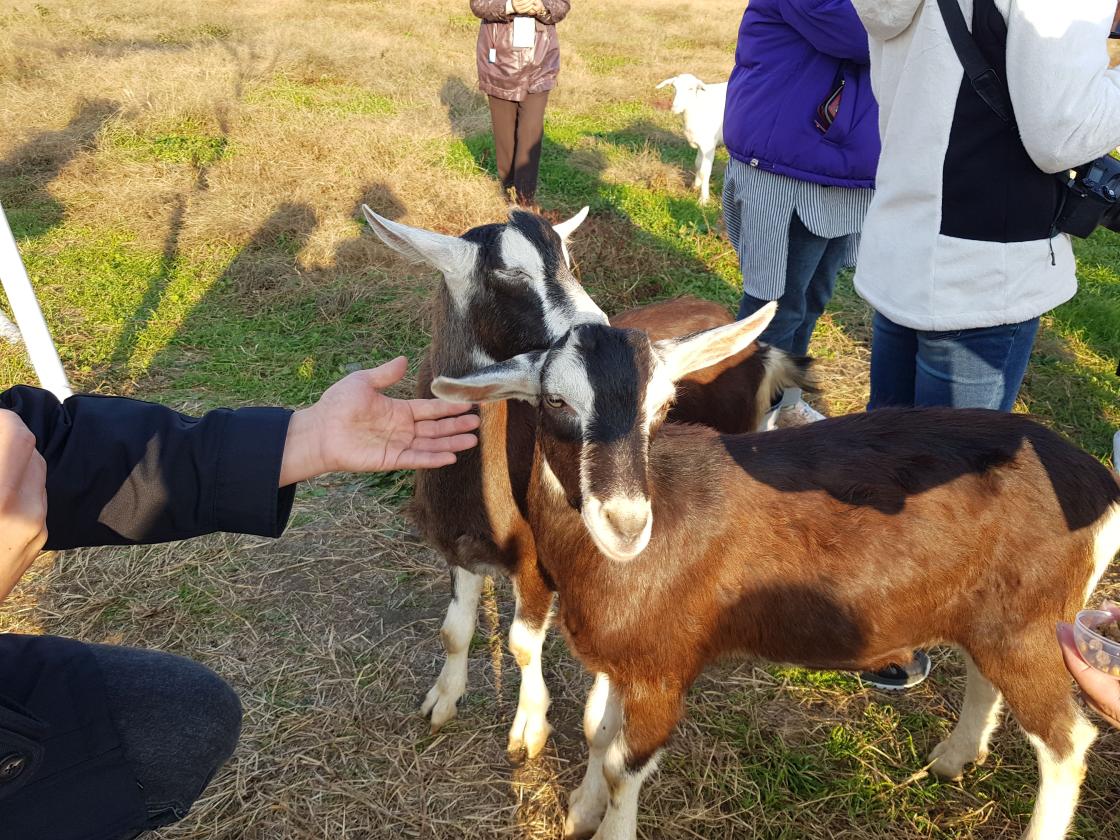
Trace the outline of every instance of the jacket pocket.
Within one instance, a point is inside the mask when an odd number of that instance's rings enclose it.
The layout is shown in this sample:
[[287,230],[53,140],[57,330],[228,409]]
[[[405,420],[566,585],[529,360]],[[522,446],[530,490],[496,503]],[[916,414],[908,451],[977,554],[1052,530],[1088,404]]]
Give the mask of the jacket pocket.
[[44,748],[43,744],[49,732],[49,726],[18,705],[0,696],[0,800],[8,798],[35,778],[42,764]]
[[843,82],[838,108],[835,117],[822,136],[825,141],[837,146],[842,146],[846,141],[852,130],[855,117],[855,105],[858,95],[858,80],[846,61],[841,66],[839,77]]

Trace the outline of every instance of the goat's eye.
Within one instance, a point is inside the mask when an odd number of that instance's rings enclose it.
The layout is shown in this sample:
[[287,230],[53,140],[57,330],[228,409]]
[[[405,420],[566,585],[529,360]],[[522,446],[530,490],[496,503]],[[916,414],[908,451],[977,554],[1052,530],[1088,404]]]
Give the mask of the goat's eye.
[[550,395],[545,397],[545,403],[549,408],[557,410],[565,409],[567,407],[567,403],[562,398]]
[[531,278],[523,269],[517,268],[499,269],[493,271],[493,277],[498,281],[505,284],[511,284],[519,286],[523,285],[529,282]]

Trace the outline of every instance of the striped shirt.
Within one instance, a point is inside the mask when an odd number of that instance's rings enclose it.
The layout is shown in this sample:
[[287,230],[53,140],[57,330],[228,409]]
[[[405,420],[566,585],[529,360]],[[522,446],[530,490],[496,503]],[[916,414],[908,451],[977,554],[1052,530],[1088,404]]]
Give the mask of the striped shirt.
[[829,239],[847,237],[844,265],[850,267],[855,265],[859,244],[859,233],[874,193],[872,189],[826,186],[766,171],[731,157],[725,175],[723,199],[724,219],[729,238],[739,258],[745,292],[759,299],[778,300],[784,292],[786,283],[790,223],[795,212],[807,229],[817,236]]

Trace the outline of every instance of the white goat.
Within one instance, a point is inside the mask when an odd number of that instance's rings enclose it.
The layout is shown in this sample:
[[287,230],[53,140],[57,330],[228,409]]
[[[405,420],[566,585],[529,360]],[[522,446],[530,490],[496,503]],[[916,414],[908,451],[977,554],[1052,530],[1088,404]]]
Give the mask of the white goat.
[[671,109],[674,114],[683,114],[685,134],[690,146],[697,149],[696,174],[693,184],[693,189],[700,189],[702,205],[708,203],[710,178],[716,150],[723,141],[723,122],[727,83],[706,84],[693,75],[685,73],[665,80],[657,85],[657,90],[669,85],[674,86],[675,94]]

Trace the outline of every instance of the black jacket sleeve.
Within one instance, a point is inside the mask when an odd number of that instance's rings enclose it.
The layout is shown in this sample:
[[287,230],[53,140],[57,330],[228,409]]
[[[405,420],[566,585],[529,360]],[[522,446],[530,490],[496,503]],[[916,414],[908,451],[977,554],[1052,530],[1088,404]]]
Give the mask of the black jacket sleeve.
[[47,462],[48,548],[166,542],[221,531],[278,536],[285,527],[293,503],[294,487],[277,489],[290,411],[273,408],[218,409],[196,419],[159,405],[123,398],[77,395],[60,404],[49,392],[21,385],[0,394],[0,407],[16,412],[36,437],[38,449]]

